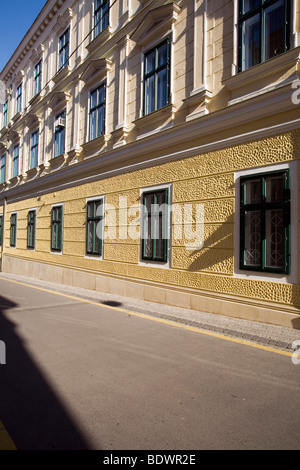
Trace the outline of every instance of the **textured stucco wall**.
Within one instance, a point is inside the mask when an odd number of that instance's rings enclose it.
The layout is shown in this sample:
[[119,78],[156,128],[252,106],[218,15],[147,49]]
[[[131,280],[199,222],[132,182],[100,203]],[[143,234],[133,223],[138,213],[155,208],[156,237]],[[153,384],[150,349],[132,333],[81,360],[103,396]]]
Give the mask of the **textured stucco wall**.
[[[241,278],[234,276],[234,230],[235,196],[234,175],[235,171],[297,160],[300,152],[300,130],[295,130],[288,133],[238,145],[145,169],[45,195],[39,201],[35,198],[25,200],[12,204],[8,202],[5,223],[5,254],[62,266],[80,268],[90,271],[155,282],[184,288],[201,289],[213,293],[233,295],[244,298],[272,301],[291,306],[300,306],[300,289],[298,284]],[[170,269],[153,266],[140,265],[140,240],[131,238],[123,239],[119,232],[119,198],[126,196],[128,205],[134,207],[128,216],[126,232],[130,226],[138,230],[137,217],[140,205],[140,192],[142,188],[165,184],[172,184],[172,203],[182,205],[189,203],[204,205],[204,247],[200,250],[186,250],[185,239],[174,239],[174,229],[177,221],[173,219]],[[116,212],[116,238],[105,239],[103,259],[92,259],[85,256],[85,236],[86,198],[104,194],[106,206],[118,208]],[[64,203],[64,220],[63,255],[50,253],[50,216],[52,204]],[[37,208],[37,221],[36,250],[32,251],[26,249],[27,212],[31,208]],[[17,248],[9,248],[9,226],[10,214],[14,211],[18,211],[17,240]],[[298,224],[299,220],[292,220],[293,224]]]

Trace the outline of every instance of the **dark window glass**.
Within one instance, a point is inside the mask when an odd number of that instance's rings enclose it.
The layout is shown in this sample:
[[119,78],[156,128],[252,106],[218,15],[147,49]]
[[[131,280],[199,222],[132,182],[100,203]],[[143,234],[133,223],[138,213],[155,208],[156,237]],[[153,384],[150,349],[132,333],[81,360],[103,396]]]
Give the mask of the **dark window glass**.
[[289,42],[290,26],[290,0],[240,0],[239,15],[239,71],[245,70],[269,59],[288,50],[290,46]]
[[90,141],[98,137],[104,133],[105,129],[105,102],[106,86],[107,85],[103,84],[93,91],[91,92],[90,97],[90,131],[89,133],[90,137]]
[[69,28],[60,36],[59,41],[59,70],[63,68],[69,64]]
[[11,214],[10,225],[10,245],[11,247],[15,247],[16,245],[16,240],[17,222],[17,214]]
[[94,5],[94,37],[98,36],[108,25],[109,17],[109,4],[108,0],[95,0]]
[[249,269],[261,271],[270,271],[284,273],[289,273],[290,269],[290,198],[289,173],[287,169],[286,171],[241,178],[241,252],[240,265],[241,269]]
[[163,261],[167,262],[168,256],[169,222],[168,191],[167,189],[163,189],[144,193],[142,197],[143,202],[142,211],[142,259],[146,260]]
[[170,94],[170,40],[168,39],[150,51],[145,55],[144,66],[144,114],[146,115],[169,104]]
[[87,204],[87,209],[86,232],[86,253],[90,255],[96,255],[100,256],[102,253],[102,243],[103,245],[102,234],[104,217],[103,206],[103,199],[88,201]]
[[35,247],[35,243],[36,223],[36,211],[34,210],[32,210],[28,212],[28,216],[27,235],[27,248],[34,249]]
[[63,207],[61,206],[56,206],[52,208],[51,217],[51,250],[54,251],[62,251],[62,243],[63,221]]

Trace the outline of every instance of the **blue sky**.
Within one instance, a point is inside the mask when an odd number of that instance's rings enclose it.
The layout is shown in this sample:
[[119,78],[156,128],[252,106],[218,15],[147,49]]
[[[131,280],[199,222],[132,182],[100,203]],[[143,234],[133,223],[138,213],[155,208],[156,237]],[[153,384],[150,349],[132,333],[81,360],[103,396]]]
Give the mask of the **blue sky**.
[[2,70],[36,18],[43,7],[46,3],[46,0],[0,0],[0,71]]

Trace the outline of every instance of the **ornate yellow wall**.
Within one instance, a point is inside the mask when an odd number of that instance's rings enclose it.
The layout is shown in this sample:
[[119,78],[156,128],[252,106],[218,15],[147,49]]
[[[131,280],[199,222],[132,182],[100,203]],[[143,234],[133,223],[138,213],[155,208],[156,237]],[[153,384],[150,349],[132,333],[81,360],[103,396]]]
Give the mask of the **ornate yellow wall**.
[[[300,307],[300,289],[298,284],[241,278],[234,275],[234,234],[235,194],[234,175],[235,171],[297,160],[300,155],[300,129],[282,135],[278,135],[167,163],[151,168],[147,168],[41,196],[41,201],[33,198],[7,205],[5,224],[6,231],[4,253],[8,256],[34,260],[44,263],[86,270],[90,272],[157,283],[161,288],[164,284],[182,289],[200,290],[213,294],[234,296],[246,302],[248,298],[257,301],[276,302],[281,309],[285,306]],[[134,206],[139,210],[141,189],[151,186],[172,183],[172,203],[182,205],[186,203],[204,204],[204,247],[200,250],[186,250],[184,239],[174,240],[174,220],[172,229],[171,268],[167,269],[154,266],[145,266],[140,264],[140,239],[105,239],[103,259],[92,259],[85,256],[85,234],[86,198],[104,194],[106,205],[119,206],[119,196],[127,197],[128,206]],[[50,253],[50,216],[52,204],[64,203],[63,255]],[[27,212],[31,208],[37,208],[37,220],[36,251],[26,250]],[[9,224],[10,214],[14,211],[18,211],[17,240],[17,248],[9,248]],[[128,225],[136,220],[137,214],[132,213],[128,218]],[[291,222],[298,224],[298,219]]]

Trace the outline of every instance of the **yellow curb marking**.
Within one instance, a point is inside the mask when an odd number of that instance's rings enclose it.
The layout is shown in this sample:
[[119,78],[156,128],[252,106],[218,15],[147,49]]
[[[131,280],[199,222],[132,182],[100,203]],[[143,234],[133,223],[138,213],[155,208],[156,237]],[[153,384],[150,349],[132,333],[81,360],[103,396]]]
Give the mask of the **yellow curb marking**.
[[57,295],[78,301],[118,311],[138,317],[150,320],[155,322],[162,323],[167,325],[172,326],[186,330],[211,336],[229,341],[263,350],[274,353],[291,357],[293,356],[293,352],[290,352],[266,346],[242,339],[234,338],[221,334],[182,324],[175,322],[154,317],[148,315],[130,311],[119,307],[116,307],[95,302],[82,298],[80,298],[70,295],[31,285],[21,282],[9,279],[3,278],[0,275],[0,279],[5,281],[10,282],[34,289]]

